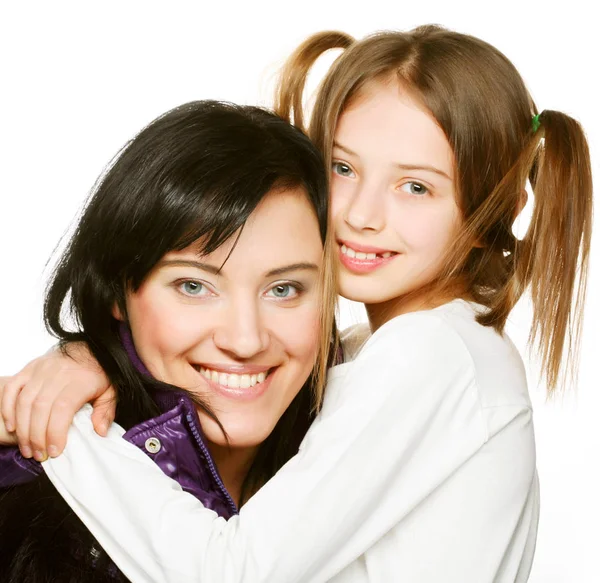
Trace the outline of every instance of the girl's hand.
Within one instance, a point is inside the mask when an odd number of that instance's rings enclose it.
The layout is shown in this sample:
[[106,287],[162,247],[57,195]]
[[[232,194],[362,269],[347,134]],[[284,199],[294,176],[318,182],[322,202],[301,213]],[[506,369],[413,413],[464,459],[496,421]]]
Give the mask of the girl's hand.
[[65,447],[68,429],[76,412],[87,402],[91,402],[94,408],[92,419],[96,432],[104,437],[115,416],[115,392],[105,374],[84,343],[67,344],[66,352],[56,348],[29,363],[17,374],[12,377],[4,377],[4,388],[0,396],[0,413],[4,422],[4,431],[9,434],[15,432],[22,455],[28,458],[33,457],[39,461],[58,456]]
[[[17,441],[15,433],[9,433],[6,429],[2,416],[0,414],[0,445],[13,445],[17,443]],[[2,401],[2,397],[5,383],[11,378],[9,377],[0,377],[0,402]]]

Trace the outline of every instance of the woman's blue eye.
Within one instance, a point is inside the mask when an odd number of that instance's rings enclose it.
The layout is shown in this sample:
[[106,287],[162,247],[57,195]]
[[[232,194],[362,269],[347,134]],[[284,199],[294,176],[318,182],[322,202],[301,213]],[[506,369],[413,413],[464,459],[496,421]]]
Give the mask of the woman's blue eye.
[[298,291],[296,287],[290,284],[278,284],[269,290],[269,294],[271,291],[273,296],[277,298],[284,299],[297,296],[298,295]]
[[429,191],[425,186],[417,182],[407,182],[400,188],[406,192],[413,195],[420,196],[427,194]]
[[198,296],[205,295],[209,291],[202,283],[195,281],[185,281],[180,285],[180,289],[187,295],[194,296]]
[[353,178],[355,175],[350,166],[344,163],[340,162],[334,162],[332,166],[333,171],[337,174],[343,177],[348,177]]

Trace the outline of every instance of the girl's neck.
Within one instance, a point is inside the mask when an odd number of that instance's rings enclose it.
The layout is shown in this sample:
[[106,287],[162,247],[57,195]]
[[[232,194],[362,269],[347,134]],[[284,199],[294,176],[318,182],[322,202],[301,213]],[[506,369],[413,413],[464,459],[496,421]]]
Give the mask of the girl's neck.
[[472,300],[472,295],[467,291],[467,287],[462,281],[447,286],[441,291],[432,286],[379,303],[365,305],[372,333],[390,320],[403,314],[426,310],[431,310],[456,299]]

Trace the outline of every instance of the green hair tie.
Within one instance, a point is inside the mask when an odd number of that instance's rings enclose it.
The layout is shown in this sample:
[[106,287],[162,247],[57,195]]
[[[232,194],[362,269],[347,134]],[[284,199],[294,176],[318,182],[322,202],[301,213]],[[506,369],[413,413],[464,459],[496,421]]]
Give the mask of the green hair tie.
[[532,128],[534,133],[536,133],[539,128],[541,124],[540,119],[539,119],[541,114],[536,114],[532,119]]

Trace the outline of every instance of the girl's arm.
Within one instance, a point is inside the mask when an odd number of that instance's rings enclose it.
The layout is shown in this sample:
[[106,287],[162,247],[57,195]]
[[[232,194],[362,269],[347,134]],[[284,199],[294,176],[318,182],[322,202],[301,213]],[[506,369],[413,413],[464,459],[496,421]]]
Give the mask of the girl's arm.
[[[99,439],[89,423],[89,409],[76,417],[64,455],[43,464],[50,479],[123,572],[135,583],[234,582],[316,583],[328,581],[394,529],[411,528],[416,511],[430,506],[441,485],[475,470],[464,471],[491,438],[481,411],[471,357],[455,331],[434,315],[410,314],[383,327],[367,344],[354,362],[333,369],[323,410],[310,429],[298,453],[229,522],[218,517],[163,474],[143,453],[120,439]],[[499,433],[502,445],[497,455],[492,447],[473,468],[489,468],[490,476],[469,476],[465,488],[449,488],[450,498],[444,501],[452,524],[446,536],[433,532],[443,526],[444,515],[435,516],[426,551],[435,569],[431,581],[491,581],[510,540],[535,470],[530,415],[517,406]],[[407,545],[397,549],[399,581],[420,558],[411,555],[411,530],[402,533]],[[496,520],[494,527],[502,536],[481,532]],[[516,505],[508,503],[518,494]]]

